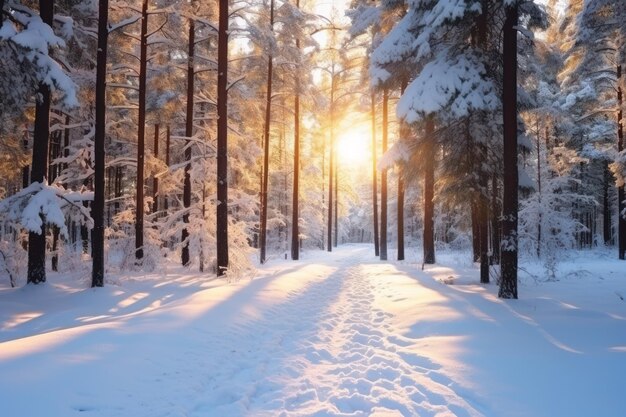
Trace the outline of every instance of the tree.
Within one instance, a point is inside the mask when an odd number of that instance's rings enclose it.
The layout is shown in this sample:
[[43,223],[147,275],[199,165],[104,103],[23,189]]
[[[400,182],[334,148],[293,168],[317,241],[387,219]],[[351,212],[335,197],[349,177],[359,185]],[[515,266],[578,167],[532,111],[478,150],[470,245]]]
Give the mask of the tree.
[[[43,184],[48,166],[48,149],[51,99],[51,90],[49,85],[41,81],[38,88],[35,112],[35,121],[33,141],[33,153],[31,167],[31,184],[36,183]],[[41,212],[42,228],[40,233],[29,231],[28,258],[28,275],[27,282],[37,284],[46,281],[45,253],[46,249],[45,215]],[[51,27],[53,23],[54,11],[54,2],[41,0],[39,4],[41,20],[45,24]]]
[[189,246],[189,233],[187,227],[189,220],[189,211],[191,204],[191,180],[190,176],[191,162],[191,146],[190,139],[193,134],[194,104],[194,80],[195,74],[194,69],[195,27],[194,20],[190,18],[189,23],[188,52],[187,81],[187,98],[185,134],[186,138],[184,158],[186,162],[184,172],[183,203],[185,211],[183,215],[183,222],[186,226],[182,229],[181,240],[183,243],[181,254],[181,261],[183,266],[188,266],[190,261]]
[[[387,225],[388,221],[387,216],[388,203],[387,188],[387,168],[383,167],[381,174],[381,207],[380,230],[380,260],[387,260]],[[382,115],[382,150],[383,154],[387,151],[388,141],[388,105],[389,97],[387,88],[383,88]]]
[[146,105],[147,56],[148,36],[147,32],[148,24],[148,0],[143,0],[141,12],[141,30],[139,39],[140,43],[139,72],[138,113],[137,156],[136,201],[135,238],[135,257],[139,261],[143,258],[144,252],[144,173],[145,143]]
[[228,21],[229,17],[228,8],[228,0],[220,0],[219,5],[218,63],[218,79],[217,102],[218,123],[217,130],[217,198],[218,202],[216,220],[217,260],[217,275],[222,277],[227,271],[229,266],[228,217],[228,115],[227,108],[228,88]]
[[502,94],[504,129],[504,152],[503,156],[504,174],[502,223],[501,276],[498,297],[510,299],[518,299],[517,283],[518,243],[517,229],[518,225],[518,187],[517,112],[517,42],[518,4],[514,2],[506,7],[506,15],[503,30],[503,89]]
[[[268,55],[267,80],[266,87],[266,96],[265,119],[263,141],[264,139],[264,147],[262,175],[261,204],[260,235],[260,263],[265,263],[266,259],[267,241],[267,226],[268,204],[269,161],[270,126],[271,120],[272,94],[273,70],[273,53],[270,45],[270,51]],[[274,23],[274,0],[270,0],[270,20],[269,25],[272,32]]]
[[105,145],[106,123],[106,73],[108,38],[108,0],[99,0],[97,65],[96,66],[96,93],[95,104],[96,112],[94,146],[94,200],[92,206],[92,214],[94,225],[92,232],[92,287],[102,287],[104,283],[104,205],[105,183]]

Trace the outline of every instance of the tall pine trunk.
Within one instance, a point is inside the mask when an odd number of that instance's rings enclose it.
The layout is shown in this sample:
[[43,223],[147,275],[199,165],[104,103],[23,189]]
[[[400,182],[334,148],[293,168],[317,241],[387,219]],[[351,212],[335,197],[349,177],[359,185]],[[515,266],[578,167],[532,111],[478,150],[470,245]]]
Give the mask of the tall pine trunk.
[[423,221],[424,225],[423,238],[423,260],[424,264],[435,264],[434,227],[434,178],[435,164],[434,160],[435,156],[434,123],[432,116],[429,116],[426,120],[425,138],[424,147],[424,217]]
[[[404,224],[404,185],[403,168],[400,168],[398,173],[397,194],[397,260],[404,260],[405,256]],[[399,126],[399,141],[406,140],[408,135],[409,130],[408,127],[404,121],[400,121]],[[403,95],[408,83],[405,77],[402,81],[400,94]]]
[[99,7],[96,74],[95,121],[94,150],[94,200],[92,204],[92,214],[94,225],[91,233],[92,245],[92,287],[102,287],[104,283],[104,230],[105,154],[106,114],[106,69],[108,42],[108,0],[99,0]]
[[[624,214],[625,205],[624,201],[626,197],[624,190],[624,185],[618,186],[618,254],[620,260],[626,260],[626,214]],[[623,105],[622,82],[622,67],[620,63],[617,67],[617,87],[618,109],[617,119],[618,131],[618,153],[621,153],[624,149],[624,137],[622,119],[623,112],[622,109]]]
[[[263,171],[261,198],[260,240],[260,263],[262,264],[266,262],[267,242],[268,189],[269,171],[269,151],[270,133],[271,115],[272,93],[273,69],[273,53],[270,52],[268,58],[268,64],[266,88],[266,102],[264,132],[264,148]],[[274,0],[270,0],[270,27],[273,31],[274,17]]]
[[334,104],[335,84],[335,75],[332,73],[331,78],[330,105],[330,126],[329,161],[328,197],[327,235],[327,251],[331,253],[332,249],[333,207],[333,200],[334,202],[333,193],[334,193],[333,186],[333,175],[335,170],[334,165],[335,142],[334,133],[334,110],[335,102]]
[[136,200],[135,242],[135,256],[138,261],[142,260],[143,256],[144,236],[144,167],[145,145],[146,96],[147,62],[147,50],[148,0],[143,0],[142,7],[141,32],[140,37],[140,57],[138,118],[137,157]]
[[194,68],[195,24],[194,20],[190,18],[189,23],[188,46],[187,86],[186,124],[185,135],[186,136],[184,158],[186,163],[184,170],[183,204],[184,208],[183,220],[184,226],[182,230],[181,239],[183,243],[181,254],[181,262],[183,266],[188,266],[190,262],[189,241],[189,233],[187,226],[189,223],[189,212],[191,204],[191,181],[190,177],[191,161],[191,138],[193,134],[194,98]]
[[611,230],[612,226],[611,222],[611,210],[609,196],[609,191],[611,176],[608,166],[608,161],[604,161],[603,184],[603,235],[604,245],[610,245],[612,240],[612,235]]
[[[157,213],[159,209],[158,199],[159,197],[159,189],[158,191],[159,184],[159,180],[157,176],[153,174],[153,180],[152,195],[153,199],[152,212]],[[158,123],[154,127],[154,144],[153,148],[154,150],[154,157],[157,158],[159,157],[159,135],[160,127]]]
[[501,230],[500,225],[500,220],[501,212],[499,191],[497,174],[496,176],[495,172],[492,176],[491,199],[491,240],[492,254],[490,262],[493,265],[499,265],[500,261],[500,248],[501,244],[500,237]]
[[[48,166],[48,151],[50,128],[49,124],[50,120],[51,94],[49,85],[40,82],[38,89],[35,111],[33,146],[30,180],[31,184],[37,182],[43,184]],[[46,281],[46,267],[45,263],[46,255],[46,248],[45,217],[41,213],[42,224],[40,233],[29,232],[28,249],[27,283],[39,284]],[[41,20],[52,28],[54,12],[54,2],[50,0],[39,0]]]
[[[291,248],[291,256],[292,260],[298,260],[300,251],[299,244],[299,185],[300,163],[300,87],[299,74],[296,74],[295,81],[294,116],[294,149],[293,172],[292,208],[292,225]],[[296,38],[296,49],[300,52],[300,40]],[[296,7],[299,8],[299,0],[296,0]]]
[[372,182],[373,226],[375,256],[379,256],[379,236],[378,213],[378,196],[377,183],[376,138],[376,95],[373,91],[371,94],[371,108],[372,130]]
[[[382,169],[381,176],[381,207],[380,230],[380,260],[387,260],[387,214],[388,207],[387,184],[387,175],[388,171],[386,167]],[[388,91],[386,87],[383,91],[382,116],[382,151],[383,155],[387,151],[388,141]]]
[[499,293],[499,298],[518,299],[517,278],[518,256],[518,237],[517,233],[518,221],[518,183],[517,120],[517,41],[518,5],[516,3],[506,8],[506,16],[503,29],[503,113],[504,130],[503,141],[504,145],[503,154],[503,174],[504,172],[502,227],[501,274]]
[[229,264],[228,239],[228,157],[227,136],[228,118],[227,107],[228,79],[227,75],[228,67],[228,0],[219,0],[219,25],[218,58],[217,112],[218,116],[217,127],[217,195],[218,202],[216,218],[217,262],[217,275],[221,276],[227,272]]

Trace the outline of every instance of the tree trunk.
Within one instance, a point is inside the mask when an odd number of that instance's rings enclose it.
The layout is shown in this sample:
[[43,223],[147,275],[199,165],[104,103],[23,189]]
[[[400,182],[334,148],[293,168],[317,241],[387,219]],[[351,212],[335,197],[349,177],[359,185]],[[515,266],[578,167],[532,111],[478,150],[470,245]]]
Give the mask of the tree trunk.
[[338,169],[337,150],[335,148],[334,157],[334,191],[335,195],[334,202],[334,247],[338,247],[338,238],[339,234],[338,221]]
[[603,187],[603,236],[604,244],[608,246],[612,241],[612,232],[611,234],[612,224],[609,195],[609,191],[611,176],[608,166],[608,162],[604,162]]
[[97,53],[95,113],[94,158],[94,200],[92,206],[92,214],[94,225],[91,235],[92,243],[92,287],[102,287],[104,283],[104,228],[105,156],[106,112],[106,67],[108,43],[108,0],[99,0],[99,7]]
[[228,157],[227,136],[228,118],[227,107],[228,79],[227,75],[228,67],[228,0],[219,0],[219,25],[218,58],[217,113],[218,117],[217,126],[217,198],[218,202],[216,218],[217,262],[217,275],[221,276],[227,272],[229,264],[228,239]]
[[[397,194],[397,260],[404,260],[405,256],[404,227],[404,186],[403,169],[401,168],[398,173]],[[406,140],[409,133],[409,129],[406,123],[400,120],[399,125],[399,141]],[[403,95],[408,83],[407,78],[403,78],[401,86],[401,95]]]
[[480,247],[479,216],[479,212],[477,198],[472,197],[470,205],[470,211],[472,234],[472,242],[473,262],[480,262]]
[[[266,87],[266,102],[264,132],[264,147],[263,174],[261,196],[260,243],[260,263],[262,264],[266,262],[267,240],[268,190],[269,168],[269,151],[270,133],[271,115],[272,93],[273,69],[273,55],[270,51],[268,58],[268,69]],[[273,30],[274,18],[274,0],[270,0],[270,26]]]
[[[158,201],[159,196],[158,194],[159,180],[155,174],[153,177],[153,184],[152,191],[153,201],[152,212],[157,213],[159,208]],[[154,137],[154,157],[158,159],[159,153],[159,124],[155,124]],[[155,219],[156,222],[156,216]]]
[[397,202],[397,260],[405,260],[405,252],[404,229],[404,181],[402,177],[402,172],[400,172],[398,179]]
[[334,163],[335,144],[334,131],[334,110],[335,102],[334,104],[335,84],[335,75],[332,73],[331,78],[330,105],[330,132],[329,155],[329,168],[328,191],[328,205],[327,228],[327,251],[332,252],[333,203],[333,185]]
[[[292,260],[299,260],[299,184],[300,162],[300,89],[299,74],[296,74],[295,87],[294,112],[294,149],[293,172],[292,208],[292,228],[291,251],[291,256]],[[296,38],[296,49],[300,51],[300,40]],[[299,0],[296,0],[296,7],[299,7]]]
[[492,184],[491,215],[491,238],[492,254],[490,262],[493,265],[498,265],[500,262],[500,223],[501,209],[499,200],[498,179],[495,173],[492,176]]
[[[624,214],[625,206],[624,200],[626,198],[624,190],[624,185],[618,186],[618,243],[619,248],[618,250],[619,260],[626,260],[626,214]],[[618,153],[621,153],[624,149],[624,139],[622,119],[623,112],[622,109],[623,105],[622,86],[622,67],[620,63],[617,67],[617,86],[618,108],[617,120],[618,128]]]
[[140,58],[138,112],[137,162],[136,195],[135,247],[135,257],[139,263],[142,259],[144,254],[143,250],[144,242],[144,169],[145,135],[146,105],[146,89],[147,67],[147,50],[148,0],[143,0],[142,5],[142,13],[140,43]]
[[[485,172],[479,172],[480,183],[479,204],[479,229],[480,251],[480,283],[489,283],[489,251],[488,226],[489,222],[488,187],[488,178]],[[486,154],[486,150],[484,150],[483,156]]]
[[538,215],[537,234],[537,245],[536,252],[539,259],[541,256],[542,231],[541,227],[542,219],[542,189],[541,166],[541,153],[540,144],[541,144],[539,128],[539,119],[537,115],[536,124],[536,134],[537,142],[536,140],[537,163],[538,204],[539,211]]
[[[387,168],[383,168],[381,174],[381,208],[380,231],[380,260],[387,260],[387,213],[388,207],[387,184],[387,175],[388,171]],[[382,155],[387,151],[388,141],[388,91],[386,87],[383,91],[382,116]]]
[[186,163],[184,170],[183,204],[184,208],[183,221],[185,226],[182,230],[181,239],[183,243],[181,254],[181,262],[183,266],[188,266],[190,262],[189,243],[189,232],[187,226],[189,223],[189,214],[191,203],[191,181],[190,177],[191,159],[191,138],[193,134],[194,100],[194,68],[195,24],[194,20],[190,18],[189,23],[188,48],[187,85],[186,125],[185,134],[186,135],[184,158]]
[[503,170],[504,174],[502,230],[503,238],[503,244],[501,254],[501,277],[498,297],[508,299],[518,299],[517,281],[518,243],[517,227],[518,223],[518,190],[517,115],[517,41],[518,5],[516,3],[506,8],[506,16],[503,31],[503,112],[504,130],[503,141],[504,145],[503,156]]
[[[165,159],[165,163],[169,170],[170,164],[170,158],[171,136],[170,127],[171,126],[167,125],[166,130],[166,140]],[[164,215],[166,216],[168,215],[169,207],[169,200],[167,195],[163,195],[163,203]]]
[[[48,150],[51,97],[50,86],[40,82],[38,89],[38,97],[36,101],[31,172],[30,178],[31,184],[37,182],[43,184],[48,166]],[[44,215],[40,214],[42,224],[40,233],[29,232],[28,249],[27,283],[39,284],[46,281],[45,251],[46,247],[45,219]],[[54,12],[54,1],[39,0],[40,17],[44,23],[52,27]]]
[[373,212],[373,230],[374,242],[375,256],[379,256],[379,237],[378,214],[378,196],[377,183],[376,138],[376,114],[375,110],[376,104],[376,94],[372,91],[371,98],[371,107],[372,129],[372,190]]
[[435,155],[434,122],[432,116],[427,118],[426,123],[424,149],[424,173],[425,177],[424,182],[424,222],[423,245],[424,256],[423,260],[424,264],[435,264],[434,227],[434,175],[435,165],[434,161]]

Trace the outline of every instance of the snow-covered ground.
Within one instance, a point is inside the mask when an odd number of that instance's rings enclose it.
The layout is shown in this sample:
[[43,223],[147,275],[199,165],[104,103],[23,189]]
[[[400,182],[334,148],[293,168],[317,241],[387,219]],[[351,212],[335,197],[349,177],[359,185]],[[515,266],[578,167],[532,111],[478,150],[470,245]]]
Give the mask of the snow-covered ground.
[[86,281],[52,274],[47,284],[16,289],[0,288],[0,416],[21,417],[122,416],[134,417],[339,416],[440,416],[618,417],[626,414],[626,265],[605,252],[585,252],[561,265],[556,282],[543,282],[539,265],[527,265],[521,274],[520,300],[499,301],[495,284],[476,285],[478,272],[466,254],[439,254],[438,264],[421,269],[416,254],[403,263],[377,261],[369,246],[346,245],[331,253],[307,253],[303,262],[276,261],[258,270],[253,278],[231,283],[195,275],[176,268],[149,275],[115,277],[103,290],[86,288]]

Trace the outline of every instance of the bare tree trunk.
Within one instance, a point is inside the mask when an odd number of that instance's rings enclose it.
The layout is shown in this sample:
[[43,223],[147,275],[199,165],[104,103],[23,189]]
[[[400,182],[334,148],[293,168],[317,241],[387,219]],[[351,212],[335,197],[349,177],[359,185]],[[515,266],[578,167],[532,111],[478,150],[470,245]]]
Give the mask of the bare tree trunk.
[[[165,163],[168,168],[170,167],[170,158],[171,136],[170,127],[171,126],[167,125],[166,130],[166,140],[165,159]],[[169,205],[169,200],[167,195],[164,195],[163,197],[164,215],[168,215]]]
[[328,203],[327,230],[327,251],[331,253],[332,249],[333,207],[333,175],[335,170],[334,165],[335,142],[334,133],[334,109],[335,105],[334,101],[335,87],[335,74],[331,74],[330,108],[330,131],[329,156]]
[[424,264],[435,264],[434,227],[434,190],[435,150],[434,129],[434,121],[431,115],[426,119],[426,127],[425,131],[426,139],[424,144],[425,148],[424,157],[424,220],[423,247],[424,255],[423,260]]
[[611,176],[608,166],[608,162],[604,162],[603,185],[603,236],[605,245],[610,245],[612,241],[612,235],[611,230],[612,223],[609,196],[609,191]]
[[[153,177],[153,185],[152,189],[153,201],[152,212],[157,213],[159,209],[158,201],[159,195],[158,190],[159,184],[159,180],[155,174]],[[158,159],[159,153],[159,124],[157,123],[154,130],[154,157]]]
[[[624,189],[624,185],[618,186],[618,244],[619,260],[626,260],[626,214],[624,214],[625,206],[624,200],[626,199]],[[621,153],[624,149],[624,137],[622,119],[623,112],[622,109],[623,105],[622,84],[622,67],[620,63],[617,67],[617,87],[618,109],[617,119],[618,129],[618,153]]]
[[503,243],[501,254],[501,277],[498,297],[508,299],[518,299],[517,278],[518,256],[518,237],[517,233],[518,221],[518,188],[517,115],[517,42],[518,4],[514,3],[506,8],[506,16],[503,31],[503,103],[504,139],[503,166],[504,178],[502,227]]
[[492,265],[498,265],[500,262],[500,244],[501,246],[500,237],[500,220],[501,210],[499,198],[498,176],[494,173],[492,176],[492,190],[491,211],[492,217],[491,221],[492,225],[491,229],[492,233],[491,239],[492,241],[492,256],[490,261]]
[[191,159],[191,138],[193,134],[194,100],[194,70],[195,22],[191,17],[189,23],[188,48],[187,85],[186,127],[185,134],[186,138],[185,143],[185,151],[184,155],[186,163],[184,170],[183,204],[184,208],[183,221],[185,225],[182,230],[181,239],[183,243],[181,254],[181,261],[183,266],[188,266],[190,262],[189,243],[189,233],[187,226],[189,223],[189,212],[191,204],[191,181],[190,177]]
[[334,174],[334,191],[335,195],[334,202],[334,247],[338,247],[338,237],[339,233],[338,222],[338,168],[337,152],[335,149],[334,156],[334,167],[335,165]]
[[372,91],[371,98],[371,107],[372,129],[372,184],[373,218],[373,230],[374,242],[375,256],[379,256],[379,236],[378,213],[378,196],[377,183],[376,138],[376,94]]
[[[381,207],[380,230],[380,260],[387,260],[387,211],[388,207],[387,184],[387,175],[388,171],[387,168],[383,168],[381,174]],[[382,155],[387,151],[388,141],[388,91],[386,87],[383,91],[382,116]]]
[[[38,88],[38,97],[36,101],[32,159],[30,180],[31,184],[37,182],[43,184],[48,166],[48,152],[51,97],[50,87],[42,82]],[[45,263],[46,249],[45,216],[40,214],[42,224],[41,233],[29,232],[28,247],[28,258],[27,283],[39,284],[46,281],[46,267]],[[44,23],[52,27],[54,12],[54,1],[39,0],[40,17]]]
[[140,41],[140,57],[138,119],[137,156],[136,202],[135,243],[135,256],[137,261],[141,261],[144,254],[143,250],[144,242],[144,168],[145,144],[146,97],[147,61],[147,50],[148,0],[143,0],[142,5],[142,15]]
[[537,115],[536,122],[536,134],[537,142],[536,140],[537,163],[537,173],[538,195],[538,203],[539,211],[538,215],[537,234],[537,245],[536,252],[538,258],[541,257],[541,253],[542,231],[541,227],[542,219],[542,205],[541,207],[542,199],[542,189],[541,166],[541,153],[540,144],[541,144],[539,128],[539,118]]
[[[300,87],[299,74],[296,74],[295,79],[294,119],[294,149],[293,172],[292,210],[292,223],[291,256],[292,260],[299,260],[299,183],[300,163]],[[300,40],[296,38],[296,49],[300,52]],[[296,0],[296,7],[299,8],[299,0]]]
[[397,260],[405,260],[405,252],[404,229],[404,181],[402,177],[403,173],[401,171],[398,178],[397,203]]
[[217,276],[221,276],[227,272],[229,266],[228,217],[228,143],[227,139],[228,115],[227,110],[228,74],[228,0],[219,0],[219,29],[218,52],[218,76],[217,109],[218,120],[217,125],[217,196],[218,202],[216,218],[217,262]]
[[99,7],[96,76],[96,92],[95,103],[96,113],[94,143],[94,200],[92,206],[92,214],[94,225],[91,235],[92,243],[92,287],[102,287],[104,283],[104,200],[105,182],[104,178],[105,168],[105,145],[106,123],[106,69],[108,42],[108,0],[99,0]]
[[[271,115],[272,93],[273,69],[273,56],[271,51],[268,57],[268,66],[266,96],[266,101],[264,133],[264,148],[263,175],[261,195],[260,243],[260,263],[262,264],[266,262],[267,240],[268,189],[269,169],[269,151],[270,133]],[[273,28],[274,20],[274,0],[270,0],[270,27]]]

